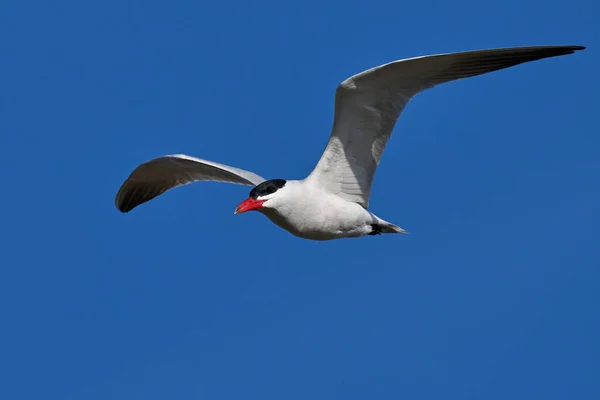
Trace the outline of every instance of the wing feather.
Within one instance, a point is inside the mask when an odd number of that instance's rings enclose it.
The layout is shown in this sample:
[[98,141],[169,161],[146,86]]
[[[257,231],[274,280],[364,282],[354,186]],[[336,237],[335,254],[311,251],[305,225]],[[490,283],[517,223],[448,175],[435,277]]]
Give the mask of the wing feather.
[[116,207],[121,211],[125,213],[175,187],[198,181],[216,181],[255,186],[264,181],[265,179],[249,171],[193,157],[179,154],[180,155],[169,155],[153,159],[138,166],[130,175],[118,191],[115,201]]
[[397,61],[373,68],[351,77],[340,84],[336,90],[334,124],[328,144],[321,158],[308,179],[352,202],[357,202],[367,209],[373,179],[387,142],[402,111],[411,98],[420,92],[442,83],[487,73],[544,58],[570,54],[585,48],[580,46],[537,46],[526,47],[484,50],[424,56]]

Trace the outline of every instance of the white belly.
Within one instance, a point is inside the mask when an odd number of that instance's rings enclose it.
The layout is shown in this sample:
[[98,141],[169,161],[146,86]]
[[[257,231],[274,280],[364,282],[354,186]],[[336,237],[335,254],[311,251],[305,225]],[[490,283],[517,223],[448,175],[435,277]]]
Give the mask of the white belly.
[[296,203],[294,207],[280,207],[276,210],[272,209],[265,209],[259,210],[264,214],[274,223],[298,237],[315,240],[329,240],[333,239],[364,236],[372,231],[371,224],[375,222],[374,217],[357,203],[351,203],[336,196],[325,199],[317,203],[309,201]]

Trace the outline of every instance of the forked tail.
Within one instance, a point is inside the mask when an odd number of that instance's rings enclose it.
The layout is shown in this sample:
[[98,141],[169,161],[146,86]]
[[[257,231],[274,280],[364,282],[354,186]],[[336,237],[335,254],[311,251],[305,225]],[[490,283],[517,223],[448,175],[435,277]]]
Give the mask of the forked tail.
[[380,225],[381,229],[381,233],[404,233],[404,234],[408,233],[407,231],[403,229],[396,225],[386,222],[381,224]]
[[403,229],[398,226],[377,218],[378,222],[371,224],[372,231],[368,235],[378,235],[384,233],[409,233]]

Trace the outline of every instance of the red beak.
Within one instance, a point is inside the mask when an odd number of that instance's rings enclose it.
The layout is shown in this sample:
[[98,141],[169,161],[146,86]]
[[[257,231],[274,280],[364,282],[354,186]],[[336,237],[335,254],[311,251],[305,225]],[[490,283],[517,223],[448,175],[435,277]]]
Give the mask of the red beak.
[[234,212],[234,214],[238,214],[243,213],[261,208],[263,204],[267,201],[265,200],[257,200],[250,198],[248,198],[242,202],[238,205]]

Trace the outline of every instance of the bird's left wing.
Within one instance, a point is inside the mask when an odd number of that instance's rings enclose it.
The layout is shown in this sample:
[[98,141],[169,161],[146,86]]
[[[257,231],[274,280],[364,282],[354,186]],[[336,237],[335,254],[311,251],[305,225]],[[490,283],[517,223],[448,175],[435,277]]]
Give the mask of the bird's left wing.
[[185,155],[168,155],[151,160],[142,164],[135,169],[119,189],[115,201],[116,207],[123,212],[127,212],[139,205],[148,201],[172,188],[197,181],[216,181],[255,186],[266,180],[260,176],[248,171],[233,167]]
[[368,70],[351,77],[340,84],[336,90],[334,124],[328,144],[319,162],[307,180],[314,182],[329,191],[366,208],[368,205],[373,178],[385,147],[395,125],[403,109],[412,97],[422,91],[442,83],[478,75],[545,58],[569,54],[585,48],[581,46],[538,46],[474,51],[426,56],[397,61]]

